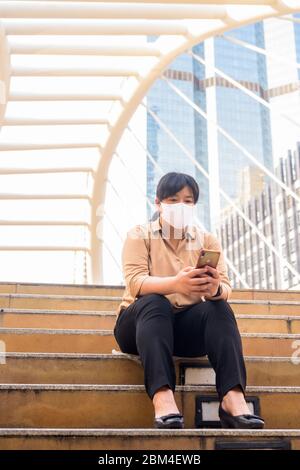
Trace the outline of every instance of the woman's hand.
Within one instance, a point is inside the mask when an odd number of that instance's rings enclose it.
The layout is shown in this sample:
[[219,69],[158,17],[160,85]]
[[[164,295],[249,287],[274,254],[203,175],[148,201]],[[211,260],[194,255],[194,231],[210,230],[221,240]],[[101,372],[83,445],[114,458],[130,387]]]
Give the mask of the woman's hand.
[[212,296],[217,293],[220,282],[220,277],[217,269],[211,267],[207,265],[203,268],[195,268],[191,266],[188,266],[179,271],[175,278],[175,291],[187,295],[194,294],[198,294],[202,296]]
[[208,275],[204,276],[208,278],[207,290],[209,292],[203,295],[214,296],[218,291],[218,289],[221,282],[220,276],[218,270],[208,265],[206,265],[207,270],[207,274]]

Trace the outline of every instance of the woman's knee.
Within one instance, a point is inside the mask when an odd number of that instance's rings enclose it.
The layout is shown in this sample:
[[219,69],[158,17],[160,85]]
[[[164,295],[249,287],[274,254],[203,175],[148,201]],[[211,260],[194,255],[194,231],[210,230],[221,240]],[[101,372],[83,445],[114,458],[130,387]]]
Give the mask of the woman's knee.
[[137,311],[136,319],[139,324],[144,318],[148,320],[151,318],[156,319],[160,319],[163,317],[169,318],[173,318],[173,312],[172,305],[168,299],[164,296],[160,294],[156,294],[150,293],[152,294],[146,294],[140,297],[137,301],[139,304]]
[[221,312],[225,314],[233,315],[234,317],[234,313],[232,309],[227,301],[223,299],[218,299],[220,300],[213,301],[209,301],[211,307],[214,311],[219,313]]
[[172,305],[170,301],[163,294],[151,293],[150,294],[146,294],[139,297],[138,300],[143,304],[149,304],[161,307],[165,310],[171,310],[172,312]]
[[237,328],[237,323],[234,312],[233,311],[231,307],[226,300],[222,299],[215,301],[210,301],[209,310],[209,317],[213,317],[217,320],[221,321],[226,324],[234,324]]

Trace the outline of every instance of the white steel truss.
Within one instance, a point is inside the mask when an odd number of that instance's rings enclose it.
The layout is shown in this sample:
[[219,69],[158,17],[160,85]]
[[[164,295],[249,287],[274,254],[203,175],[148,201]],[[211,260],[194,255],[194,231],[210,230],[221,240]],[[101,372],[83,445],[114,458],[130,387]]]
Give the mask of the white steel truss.
[[[200,42],[235,28],[271,17],[291,14],[300,10],[300,0],[230,0],[201,1],[156,0],[133,2],[119,0],[106,2],[61,0],[54,1],[26,0],[12,1],[0,0],[0,116],[1,128],[14,126],[16,134],[14,141],[0,141],[0,151],[14,151],[66,149],[95,149],[99,153],[98,166],[94,169],[83,163],[79,169],[74,169],[73,163],[58,170],[67,177],[71,172],[80,171],[93,174],[92,194],[32,194],[0,193],[0,199],[56,198],[85,199],[91,204],[89,227],[91,236],[90,247],[77,247],[91,253],[92,271],[92,282],[101,283],[103,279],[102,266],[103,237],[101,230],[96,230],[99,216],[103,217],[99,208],[104,207],[110,164],[122,135],[135,111],[156,79],[160,77],[167,66],[178,56]],[[43,77],[51,79],[72,77],[78,79],[95,78],[103,80],[97,92],[82,89],[65,91],[29,89],[15,92],[11,86],[12,80],[19,77],[30,78]],[[76,139],[61,143],[52,141],[40,143],[36,141],[24,142],[17,136],[18,127],[34,126],[77,126]],[[30,115],[12,116],[8,113],[8,107],[15,102],[35,103],[52,101],[57,102],[57,115],[34,117]],[[63,117],[65,102],[94,101],[100,104],[111,103],[96,118],[86,115]],[[80,126],[100,126],[104,131],[104,137],[98,140],[81,141]],[[13,59],[28,56],[35,56],[35,64],[28,66]],[[48,65],[46,58],[50,55],[57,58],[57,66]],[[148,44],[142,39],[149,35],[158,36],[154,42]],[[19,220],[9,221],[2,220],[1,224],[19,224]],[[129,45],[122,40],[126,37],[135,37]],[[25,174],[30,171],[20,168],[16,173]],[[80,64],[76,66],[71,59],[80,58]],[[105,44],[96,39],[106,37]],[[6,174],[15,172],[11,167]],[[67,248],[55,246],[54,250]],[[55,166],[47,172],[56,171]],[[129,60],[134,57],[134,66]],[[23,245],[14,249],[24,249]],[[28,247],[33,250],[40,247]],[[1,250],[8,248],[0,246]]]

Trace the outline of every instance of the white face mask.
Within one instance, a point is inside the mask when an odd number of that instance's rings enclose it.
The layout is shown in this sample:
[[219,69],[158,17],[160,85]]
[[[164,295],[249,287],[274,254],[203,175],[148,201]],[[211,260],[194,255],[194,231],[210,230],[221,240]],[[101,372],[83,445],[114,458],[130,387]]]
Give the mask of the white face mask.
[[176,228],[181,229],[188,225],[192,225],[194,221],[194,205],[182,203],[183,202],[169,204],[161,202],[162,211],[161,215],[164,220],[170,225]]

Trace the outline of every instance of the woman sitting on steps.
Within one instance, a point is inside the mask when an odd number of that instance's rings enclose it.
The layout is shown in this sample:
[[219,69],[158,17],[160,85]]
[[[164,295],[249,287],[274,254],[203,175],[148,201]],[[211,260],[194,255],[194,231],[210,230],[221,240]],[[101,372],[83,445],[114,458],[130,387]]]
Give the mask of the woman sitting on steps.
[[[246,372],[242,349],[241,339],[234,314],[227,300],[232,293],[220,241],[211,233],[202,231],[194,222],[194,208],[199,196],[199,187],[194,178],[187,174],[171,172],[164,175],[159,181],[156,192],[157,218],[144,225],[138,225],[129,231],[123,247],[122,256],[123,270],[126,286],[122,301],[118,309],[114,335],[122,352],[140,356],[144,372],[144,380],[146,391],[153,403],[155,412],[154,425],[158,428],[184,428],[183,416],[179,411],[174,398],[176,379],[173,356],[188,357],[195,357],[207,355],[216,375],[216,387],[220,402],[219,415],[222,427],[233,428],[262,428],[264,424],[263,418],[251,414],[245,400]],[[221,251],[217,268],[207,266],[199,269],[195,268],[201,248]]]

